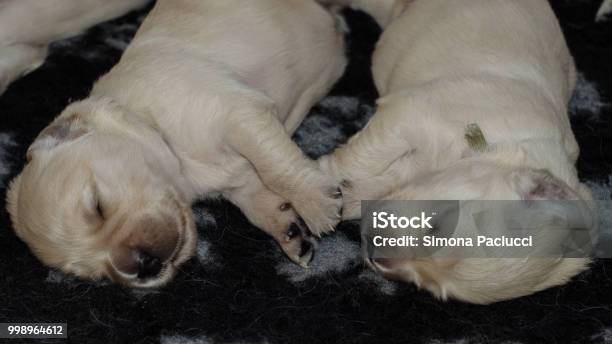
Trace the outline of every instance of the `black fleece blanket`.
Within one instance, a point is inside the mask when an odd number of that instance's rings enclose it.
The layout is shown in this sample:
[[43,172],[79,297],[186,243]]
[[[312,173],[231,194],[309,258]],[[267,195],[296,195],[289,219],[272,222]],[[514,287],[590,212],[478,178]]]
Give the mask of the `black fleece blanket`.
[[[413,343],[552,343],[579,342],[612,343],[612,262],[602,260],[594,262],[590,270],[578,276],[569,284],[515,300],[484,306],[439,301],[412,285],[387,281],[363,267],[359,255],[358,224],[342,223],[336,233],[322,240],[311,268],[304,270],[290,263],[280,252],[273,240],[251,225],[236,207],[222,200],[201,202],[194,205],[200,238],[196,257],[186,264],[174,282],[160,290],[134,290],[104,282],[82,281],[42,266],[13,233],[4,202],[5,186],[22,168],[27,147],[41,129],[70,102],[85,97],[93,82],[115,64],[148,10],[144,10],[95,27],[78,37],[55,43],[45,64],[38,70],[15,82],[0,99],[0,322],[67,322],[70,343],[91,343],[300,343],[328,342],[351,343],[398,342]],[[600,0],[560,0],[552,2],[580,71],[580,79],[571,108],[572,125],[582,150],[578,165],[580,176],[594,191],[597,198],[610,200],[612,184],[612,21],[595,23],[593,19]],[[295,135],[297,143],[311,158],[329,152],[361,128],[375,109],[376,93],[369,70],[372,49],[381,31],[370,17],[361,12],[344,11],[351,30],[347,37],[351,62],[345,75],[330,94],[316,106]],[[609,223],[612,212],[605,213]]]

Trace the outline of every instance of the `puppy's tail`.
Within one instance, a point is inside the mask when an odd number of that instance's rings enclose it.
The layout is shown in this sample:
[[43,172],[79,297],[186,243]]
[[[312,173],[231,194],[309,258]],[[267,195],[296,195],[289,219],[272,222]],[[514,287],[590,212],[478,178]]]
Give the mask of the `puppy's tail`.
[[407,4],[413,0],[316,0],[322,5],[336,11],[341,8],[345,7],[349,7],[354,9],[363,11],[372,16],[381,27],[384,28],[396,17],[401,13]]

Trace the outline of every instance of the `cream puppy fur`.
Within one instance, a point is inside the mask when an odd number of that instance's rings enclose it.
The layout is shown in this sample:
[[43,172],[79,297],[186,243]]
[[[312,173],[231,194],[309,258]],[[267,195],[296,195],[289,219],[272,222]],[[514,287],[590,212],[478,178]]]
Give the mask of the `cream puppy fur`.
[[252,222],[274,237],[292,260],[306,266],[313,254],[300,218],[311,232],[317,235],[327,232],[339,221],[342,201],[338,183],[319,170],[317,164],[305,157],[290,137],[313,103],[323,96],[342,73],[346,63],[342,36],[335,16],[316,2],[309,0],[158,0],[118,64],[95,84],[88,98],[71,104],[40,135],[28,150],[29,163],[11,185],[8,194],[8,206],[16,232],[46,264],[83,277],[94,278],[105,276],[131,286],[147,287],[160,285],[170,280],[178,268],[194,251],[196,234],[190,209],[191,202],[199,196],[223,195],[241,208]]
[[0,0],[0,94],[4,92],[7,86],[17,78],[39,67],[43,62],[46,56],[48,46],[51,42],[79,34],[87,28],[98,23],[118,17],[130,11],[143,6],[151,0],[5,0]]
[[612,0],[604,0],[598,11],[596,15],[596,20],[597,22],[602,21],[604,21],[608,15],[612,12]]
[[[575,85],[576,71],[557,20],[546,0],[478,0],[462,1],[430,0],[371,2],[361,1],[352,5],[368,10],[374,8],[381,24],[388,23],[373,56],[373,74],[380,96],[377,112],[364,129],[332,155],[321,158],[320,165],[339,180],[352,180],[352,187],[344,190],[345,202],[344,219],[359,218],[360,200],[377,199],[420,200],[465,200],[592,199],[589,190],[579,182],[574,165],[579,152],[567,115],[567,105]],[[456,298],[473,303],[487,303],[525,295],[563,283],[587,267],[588,259],[569,259],[555,260],[533,259],[464,259],[451,261],[386,259],[368,262],[377,270],[389,277],[413,282],[442,298]],[[473,152],[465,138],[466,127],[473,122],[480,127],[490,145],[484,153]]]

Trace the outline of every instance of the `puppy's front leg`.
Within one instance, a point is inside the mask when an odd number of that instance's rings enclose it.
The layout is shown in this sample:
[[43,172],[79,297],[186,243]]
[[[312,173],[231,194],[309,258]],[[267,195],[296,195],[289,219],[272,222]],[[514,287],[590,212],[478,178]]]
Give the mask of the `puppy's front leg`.
[[343,184],[344,207],[343,220],[359,218],[361,210],[361,200],[369,200],[378,199],[413,177],[418,170],[414,163],[414,157],[417,153],[415,144],[418,140],[418,128],[412,128],[410,121],[399,121],[396,117],[398,112],[393,108],[389,109],[381,103],[375,115],[364,129],[351,138],[347,144],[339,148],[333,153],[319,158],[320,169],[337,180],[350,180],[349,184]]
[[264,184],[271,190],[290,201],[296,211],[304,220],[310,231],[317,236],[332,231],[334,227],[341,219],[342,196],[339,185],[330,177],[320,171],[316,163],[306,157],[290,138],[275,114],[275,109],[268,107],[255,114],[242,114],[235,117],[229,130],[229,143],[232,148],[251,162]]
[[[371,179],[378,176],[385,175],[387,170],[399,160],[406,160],[416,153],[415,137],[423,134],[418,134],[419,128],[412,128],[411,122],[398,120],[395,109],[388,109],[384,106],[379,105],[379,109],[364,129],[351,138],[347,144],[335,150],[332,154],[321,157],[318,162],[321,170],[334,177],[338,180],[348,180],[353,183]],[[405,181],[413,175],[414,169],[408,166],[395,177]]]
[[379,174],[366,179],[356,180],[352,180],[349,186],[343,187],[343,220],[348,220],[359,219],[361,216],[361,200],[367,200],[392,199],[394,198],[384,198],[389,194],[402,187],[410,178],[411,174],[406,171],[414,171],[412,158],[409,154],[392,163],[389,167]]
[[251,170],[247,182],[244,186],[224,192],[224,196],[241,209],[250,222],[274,238],[285,253],[292,261],[303,267],[307,267],[314,255],[314,246],[308,234],[306,229],[288,201],[270,190],[262,183],[255,171]]

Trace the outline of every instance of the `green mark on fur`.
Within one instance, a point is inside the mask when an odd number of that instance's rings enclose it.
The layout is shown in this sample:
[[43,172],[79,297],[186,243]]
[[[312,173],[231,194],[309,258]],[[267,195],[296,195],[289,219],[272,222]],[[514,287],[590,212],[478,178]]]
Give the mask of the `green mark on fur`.
[[466,126],[465,138],[468,142],[468,146],[473,150],[477,152],[482,152],[486,151],[487,147],[487,143],[483,133],[478,125],[473,123]]

